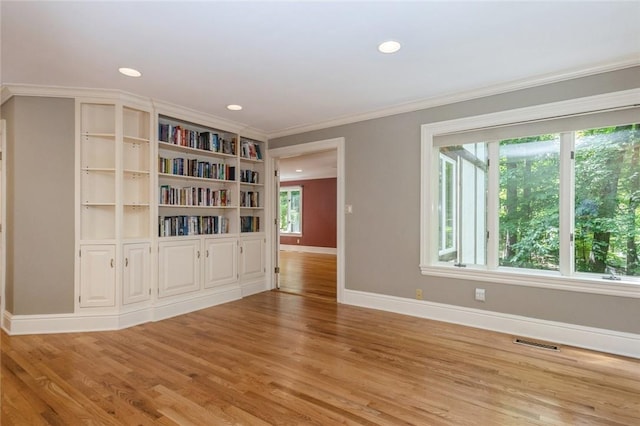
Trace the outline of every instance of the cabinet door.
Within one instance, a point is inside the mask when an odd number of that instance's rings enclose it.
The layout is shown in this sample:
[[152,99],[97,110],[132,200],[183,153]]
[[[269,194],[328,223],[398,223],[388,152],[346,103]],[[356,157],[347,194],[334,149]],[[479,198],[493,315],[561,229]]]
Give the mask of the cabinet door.
[[129,304],[149,300],[150,296],[150,243],[139,243],[137,244],[124,244],[123,281],[123,304]]
[[80,264],[80,307],[111,307],[115,306],[115,246],[113,245],[81,245]]
[[251,278],[263,276],[265,272],[265,244],[263,238],[247,238],[241,240],[241,263],[240,278]]
[[237,281],[237,240],[233,239],[205,239],[205,253],[204,270],[205,280],[204,284],[205,288],[209,288],[231,283]]
[[159,297],[165,297],[177,295],[189,292],[200,290],[200,239],[194,239],[192,240],[159,242]]

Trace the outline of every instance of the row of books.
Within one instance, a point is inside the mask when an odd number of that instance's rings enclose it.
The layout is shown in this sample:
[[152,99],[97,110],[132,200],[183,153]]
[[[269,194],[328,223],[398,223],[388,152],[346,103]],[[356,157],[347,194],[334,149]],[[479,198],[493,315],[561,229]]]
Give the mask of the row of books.
[[240,174],[240,176],[241,182],[248,183],[256,184],[259,183],[259,173],[255,171],[247,169],[248,170],[241,169]]
[[204,161],[199,161],[196,159],[174,158],[167,158],[159,157],[159,172],[162,173],[185,176],[235,181],[235,167],[222,163],[211,163]]
[[179,125],[175,126],[171,124],[159,123],[159,140],[163,142],[186,147],[208,151],[234,155],[236,154],[236,138],[232,136],[225,138],[225,134],[220,134],[209,131],[200,132],[183,127]]
[[215,190],[210,188],[190,187],[179,188],[168,185],[160,185],[159,203],[167,205],[194,206],[209,206],[213,207],[220,206],[227,206],[231,205],[231,199],[230,195],[231,191],[226,189]]
[[223,216],[159,216],[159,237],[198,235],[223,234],[229,233],[229,219]]
[[241,157],[251,159],[258,160],[262,160],[262,155],[261,150],[260,143],[256,142],[246,139],[241,139],[241,151],[240,153]]
[[253,191],[240,191],[240,207],[259,207],[259,192]]
[[240,216],[240,232],[260,232],[260,218],[256,216]]

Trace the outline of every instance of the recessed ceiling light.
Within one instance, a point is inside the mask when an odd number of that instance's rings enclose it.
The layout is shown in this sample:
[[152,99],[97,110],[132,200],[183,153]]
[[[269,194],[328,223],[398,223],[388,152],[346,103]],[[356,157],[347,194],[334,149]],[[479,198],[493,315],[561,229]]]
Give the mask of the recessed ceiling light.
[[120,69],[119,67],[119,72],[127,76],[132,77],[139,77],[143,74],[137,70],[132,68],[122,67]]
[[296,169],[295,172],[300,173],[304,171],[301,169]]
[[378,50],[382,53],[388,54],[397,52],[401,48],[401,44],[399,42],[390,40],[382,43],[378,46]]
[[240,105],[232,104],[228,105],[227,104],[227,109],[230,110],[235,111],[239,111],[243,109],[244,108]]

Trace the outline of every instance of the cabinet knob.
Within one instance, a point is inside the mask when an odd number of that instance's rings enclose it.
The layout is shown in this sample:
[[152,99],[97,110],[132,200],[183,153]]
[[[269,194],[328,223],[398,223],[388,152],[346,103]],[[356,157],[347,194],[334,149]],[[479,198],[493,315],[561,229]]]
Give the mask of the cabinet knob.
[[200,252],[198,249],[197,253],[197,257],[199,260],[200,256]]
[[125,258],[125,267],[128,267],[128,258]]
[[113,257],[110,261],[110,265],[113,269],[114,265],[114,261]]
[[206,255],[207,259],[209,256],[209,252],[210,251],[206,250]]

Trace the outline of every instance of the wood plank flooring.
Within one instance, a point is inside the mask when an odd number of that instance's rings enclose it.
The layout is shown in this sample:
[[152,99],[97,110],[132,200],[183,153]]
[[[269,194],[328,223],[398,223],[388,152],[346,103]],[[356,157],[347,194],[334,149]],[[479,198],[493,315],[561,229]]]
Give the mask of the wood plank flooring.
[[342,305],[323,299],[306,297],[273,291],[155,323],[150,323],[119,331],[9,337],[2,332],[1,351],[2,425],[311,425],[640,425],[640,361],[567,347],[558,353],[512,344],[510,336],[406,316]]
[[336,301],[336,282],[337,278],[336,261],[336,255],[289,251],[280,251],[279,257],[280,269],[280,290],[286,292],[312,297],[322,298]]

